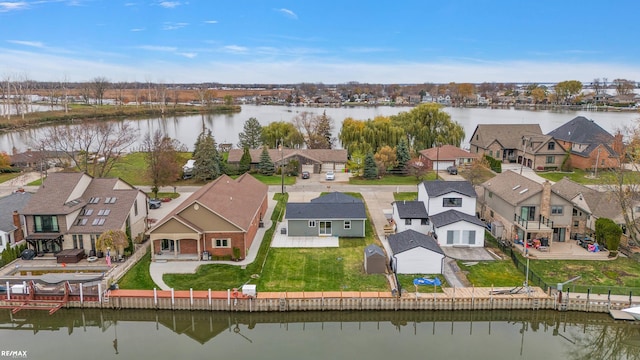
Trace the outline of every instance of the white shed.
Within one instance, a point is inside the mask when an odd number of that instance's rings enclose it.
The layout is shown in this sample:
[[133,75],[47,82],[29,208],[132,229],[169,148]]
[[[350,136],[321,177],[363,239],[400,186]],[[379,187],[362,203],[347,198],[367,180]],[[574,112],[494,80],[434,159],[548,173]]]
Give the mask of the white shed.
[[391,262],[392,270],[397,274],[441,274],[443,270],[444,257],[444,253],[433,237],[411,230],[407,230],[399,233],[390,235],[388,239],[390,247],[393,253]]

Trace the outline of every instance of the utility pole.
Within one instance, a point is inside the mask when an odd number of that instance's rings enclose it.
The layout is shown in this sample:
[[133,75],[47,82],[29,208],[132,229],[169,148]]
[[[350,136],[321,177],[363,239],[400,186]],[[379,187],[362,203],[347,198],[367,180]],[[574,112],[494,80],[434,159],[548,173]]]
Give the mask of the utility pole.
[[[521,175],[522,175],[524,164],[526,157],[526,147],[527,137],[526,139],[523,135],[522,139],[523,143],[523,156],[521,162],[520,176]],[[528,138],[529,142],[531,141],[531,138]]]
[[281,161],[280,165],[281,173],[281,194],[284,195],[284,164],[283,160],[284,154],[283,141],[284,140],[280,139],[280,144],[278,147],[279,150],[281,154]]

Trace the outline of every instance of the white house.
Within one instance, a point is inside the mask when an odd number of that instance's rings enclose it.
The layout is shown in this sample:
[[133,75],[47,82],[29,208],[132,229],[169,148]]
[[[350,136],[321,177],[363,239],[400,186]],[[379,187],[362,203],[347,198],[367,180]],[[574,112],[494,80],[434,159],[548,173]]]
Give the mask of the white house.
[[438,245],[435,239],[429,235],[420,233],[413,230],[407,230],[402,232],[390,235],[388,239],[390,247],[392,251],[391,260],[391,266],[393,271],[397,274],[442,274],[444,259],[445,256],[442,250]]
[[439,181],[425,181],[418,185],[418,201],[424,202],[427,213],[431,216],[450,210],[455,210],[470,215],[474,216],[476,211],[476,201],[477,195],[471,183],[467,181]]
[[393,203],[393,209],[392,218],[396,225],[396,231],[401,232],[407,230],[414,230],[418,232],[426,234],[431,231],[431,227],[426,209],[422,201],[397,201]]
[[484,247],[484,225],[482,221],[476,217],[454,210],[449,210],[429,217],[433,225],[433,229],[438,245],[443,247],[450,246]]

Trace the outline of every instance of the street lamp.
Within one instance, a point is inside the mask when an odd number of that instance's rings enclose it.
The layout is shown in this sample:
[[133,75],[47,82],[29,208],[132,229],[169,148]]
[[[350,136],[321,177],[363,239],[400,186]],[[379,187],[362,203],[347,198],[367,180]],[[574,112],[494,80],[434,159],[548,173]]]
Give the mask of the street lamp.
[[278,147],[279,151],[281,154],[281,161],[280,165],[281,169],[281,194],[284,195],[284,166],[283,160],[284,154],[284,150],[282,142],[282,138],[280,141],[280,145]]

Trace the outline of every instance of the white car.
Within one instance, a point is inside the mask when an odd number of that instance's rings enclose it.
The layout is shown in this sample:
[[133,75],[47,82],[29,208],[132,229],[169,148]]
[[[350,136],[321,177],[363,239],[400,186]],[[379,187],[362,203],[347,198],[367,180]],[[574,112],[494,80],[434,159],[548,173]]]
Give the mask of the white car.
[[332,171],[328,171],[326,174],[326,180],[334,180],[335,178],[335,173]]

